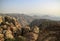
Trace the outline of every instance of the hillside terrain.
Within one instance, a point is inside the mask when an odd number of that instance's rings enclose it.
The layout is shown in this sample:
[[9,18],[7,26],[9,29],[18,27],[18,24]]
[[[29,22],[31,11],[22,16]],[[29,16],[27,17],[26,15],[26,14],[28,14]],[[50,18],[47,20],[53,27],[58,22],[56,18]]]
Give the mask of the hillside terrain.
[[36,41],[60,41],[60,21],[55,21],[44,19],[39,19],[32,21],[32,23],[30,25],[31,27],[36,25],[37,26],[38,26],[40,30],[38,40]]
[[0,41],[60,41],[60,21],[55,21],[57,20],[53,21],[55,20],[45,19],[36,19],[36,16],[34,19],[34,17],[22,14],[0,14]]

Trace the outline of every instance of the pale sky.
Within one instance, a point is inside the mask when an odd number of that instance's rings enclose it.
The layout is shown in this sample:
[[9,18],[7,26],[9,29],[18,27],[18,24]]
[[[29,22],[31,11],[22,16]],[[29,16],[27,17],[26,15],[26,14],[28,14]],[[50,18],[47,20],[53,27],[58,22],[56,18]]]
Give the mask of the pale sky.
[[35,15],[33,14],[38,15],[42,15],[40,14],[45,15],[43,14],[51,15],[60,16],[60,0],[0,0],[0,13],[20,13],[31,14]]

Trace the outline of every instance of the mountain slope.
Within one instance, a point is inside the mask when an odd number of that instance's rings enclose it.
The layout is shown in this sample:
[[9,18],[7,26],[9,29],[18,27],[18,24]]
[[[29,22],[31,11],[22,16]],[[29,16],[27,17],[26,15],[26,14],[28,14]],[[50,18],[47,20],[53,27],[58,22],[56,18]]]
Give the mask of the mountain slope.
[[38,26],[40,29],[39,36],[37,41],[60,41],[60,34],[59,36],[60,32],[60,21],[55,21],[44,19],[37,19],[33,21],[30,25],[31,27],[34,26]]

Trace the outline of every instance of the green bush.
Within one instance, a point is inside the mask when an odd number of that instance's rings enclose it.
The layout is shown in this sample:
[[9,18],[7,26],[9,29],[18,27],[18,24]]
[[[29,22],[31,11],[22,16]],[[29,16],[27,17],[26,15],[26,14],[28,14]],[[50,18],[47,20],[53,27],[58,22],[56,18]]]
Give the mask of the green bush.
[[17,38],[16,37],[15,41],[26,41],[26,38],[22,36],[21,36]]
[[5,41],[15,41],[15,39],[12,39],[8,38],[10,39],[5,39]]

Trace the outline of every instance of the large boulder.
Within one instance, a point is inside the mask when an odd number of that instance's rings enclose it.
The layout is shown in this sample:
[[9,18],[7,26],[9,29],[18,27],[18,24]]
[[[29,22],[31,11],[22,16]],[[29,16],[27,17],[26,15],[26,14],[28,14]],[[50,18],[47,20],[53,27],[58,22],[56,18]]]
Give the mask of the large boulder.
[[35,27],[32,27],[31,31],[38,34],[39,32],[39,28],[37,26],[33,26]]
[[0,34],[0,41],[4,41],[4,35],[2,34]]
[[14,36],[13,36],[11,31],[8,29],[5,34],[5,36],[8,40],[8,38],[13,39],[14,39]]

